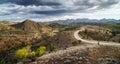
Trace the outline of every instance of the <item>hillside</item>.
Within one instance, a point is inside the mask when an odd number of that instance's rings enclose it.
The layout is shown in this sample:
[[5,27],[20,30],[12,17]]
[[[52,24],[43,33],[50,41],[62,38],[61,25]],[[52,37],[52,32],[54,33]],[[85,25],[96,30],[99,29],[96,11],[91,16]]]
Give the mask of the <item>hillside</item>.
[[34,32],[39,31],[41,30],[41,26],[37,23],[31,20],[26,20],[21,23],[16,24],[12,25],[13,27],[24,30],[25,31],[31,32],[36,31]]
[[120,42],[120,34],[119,25],[112,24],[108,24],[108,25],[99,26],[95,26],[91,25],[86,26],[85,31],[83,31],[79,33],[82,37],[84,39],[96,40],[101,41],[107,41]]
[[0,29],[1,31],[6,30],[14,30],[14,28],[9,25],[17,24],[15,22],[5,21],[0,21]]
[[[66,31],[64,32],[58,33],[58,34],[53,36],[49,38],[49,37],[44,39],[37,44],[33,45],[33,47],[46,46],[47,49],[50,50],[52,46],[53,47],[54,46],[58,49],[64,49],[71,46],[79,45],[82,43],[78,41],[73,37],[73,35],[74,31]],[[63,44],[64,44],[64,45],[63,46]]]
[[28,63],[30,64],[120,64],[119,60],[120,60],[119,50],[120,48],[118,47],[106,46],[102,46],[88,45],[90,46],[83,45],[85,46],[81,45],[83,46],[76,46],[68,48],[64,50],[59,50],[59,51],[44,55],[41,57],[40,57],[33,62]]

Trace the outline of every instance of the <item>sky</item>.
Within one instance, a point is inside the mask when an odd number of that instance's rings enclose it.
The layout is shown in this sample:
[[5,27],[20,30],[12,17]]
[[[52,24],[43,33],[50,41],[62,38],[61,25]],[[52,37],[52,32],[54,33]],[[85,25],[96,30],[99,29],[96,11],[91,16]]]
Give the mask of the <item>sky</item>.
[[41,22],[48,21],[60,20],[73,19],[85,18],[94,19],[100,19],[104,18],[109,19],[120,19],[120,0],[0,0],[0,20],[7,20],[18,21],[22,21],[26,19],[29,19],[37,21],[43,21]]

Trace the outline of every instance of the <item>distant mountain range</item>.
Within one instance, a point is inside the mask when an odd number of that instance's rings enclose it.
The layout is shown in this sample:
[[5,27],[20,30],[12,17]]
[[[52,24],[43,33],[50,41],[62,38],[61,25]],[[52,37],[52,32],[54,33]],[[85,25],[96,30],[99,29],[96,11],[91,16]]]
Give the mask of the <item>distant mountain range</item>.
[[81,19],[71,19],[63,20],[51,21],[54,23],[120,23],[120,18],[119,20],[113,19],[99,19],[101,20],[95,19],[91,19],[83,18]]
[[3,23],[12,24],[12,27],[19,29],[21,29],[25,31],[32,32],[37,32],[42,30],[43,27],[45,30],[45,27],[49,29],[49,27],[59,27],[60,25],[58,24],[80,24],[78,23],[83,24],[98,24],[111,23],[119,23],[120,25],[120,20],[110,19],[99,19],[101,20],[93,19],[88,19],[85,18],[81,19],[72,19],[62,20],[52,21],[46,22],[44,23],[48,24],[48,26],[41,22],[37,22],[30,20],[28,20],[28,19],[24,21],[19,23],[20,22],[16,23],[12,23],[9,21],[4,22],[4,21],[0,23]]

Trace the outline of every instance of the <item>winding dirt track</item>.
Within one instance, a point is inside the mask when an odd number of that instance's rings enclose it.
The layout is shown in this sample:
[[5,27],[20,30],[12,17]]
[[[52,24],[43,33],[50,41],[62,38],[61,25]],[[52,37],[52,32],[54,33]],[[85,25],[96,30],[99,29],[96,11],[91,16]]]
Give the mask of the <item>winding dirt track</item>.
[[74,36],[77,40],[81,40],[83,42],[93,44],[95,44],[99,45],[97,44],[101,45],[105,45],[116,46],[120,46],[120,44],[115,42],[111,42],[103,41],[89,40],[82,39],[79,35],[80,30],[81,31],[84,31],[85,29],[86,28],[81,28],[81,29],[74,32]]
[[[64,57],[65,55],[68,55],[72,53],[77,51],[77,52],[82,52],[82,50],[88,49],[87,48],[93,48],[96,47],[96,45],[98,45],[98,41],[95,41],[95,40],[85,40],[85,39],[83,39],[81,37],[79,37],[79,32],[84,30],[84,28],[81,29],[81,30],[78,30],[74,32],[74,36],[73,37],[75,37],[75,39],[77,39],[77,40],[81,40],[82,42],[89,43],[89,44],[93,44],[93,45],[80,45],[80,46],[73,46],[73,47],[70,47],[64,50],[59,50],[60,51],[53,52],[42,56],[41,57],[37,58],[37,61],[36,61],[37,64],[40,64],[41,62],[43,62],[43,63],[47,61],[39,61],[39,60],[47,60],[47,59],[49,60],[49,59],[53,59],[53,58],[61,58]],[[110,46],[120,46],[120,44],[119,43],[115,43],[115,42],[106,42],[106,41],[101,41],[99,42],[99,45],[110,45]],[[34,62],[29,64],[34,64]],[[39,61],[39,62],[38,62]],[[39,62],[40,62],[40,63]]]

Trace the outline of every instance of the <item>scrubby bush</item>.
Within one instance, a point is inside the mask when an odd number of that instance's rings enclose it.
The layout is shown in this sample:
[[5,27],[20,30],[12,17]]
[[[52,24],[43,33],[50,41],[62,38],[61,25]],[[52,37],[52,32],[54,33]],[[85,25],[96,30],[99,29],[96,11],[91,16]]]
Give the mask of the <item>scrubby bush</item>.
[[26,58],[28,55],[28,49],[26,48],[22,48],[24,49],[20,49],[15,52],[16,57],[21,58]]
[[37,49],[36,53],[39,55],[43,55],[46,51],[46,47],[45,46],[41,46]]
[[30,45],[23,48],[16,51],[15,54],[16,57],[19,58],[23,59],[24,58],[35,56],[35,52],[33,51],[31,51],[31,46]]
[[43,55],[46,51],[46,47],[44,46],[40,46],[36,51],[32,51],[31,48],[30,44],[29,46],[27,46],[21,49],[19,49],[15,52],[15,56],[18,58],[23,59],[35,57],[37,55]]
[[8,62],[5,64],[14,64],[12,62]]
[[81,42],[81,40],[75,40],[77,41],[73,41],[72,44],[75,45],[82,43]]
[[19,62],[16,64],[23,64],[23,62]]
[[119,63],[115,60],[117,59],[111,58],[99,58],[98,61],[99,64],[117,64]]
[[64,31],[73,30],[76,28],[72,26],[68,26],[64,28]]
[[31,51],[33,52],[29,53],[30,58],[31,57],[36,55],[36,52],[35,51]]
[[50,47],[50,51],[53,51],[57,49],[58,47],[54,45],[51,45]]

